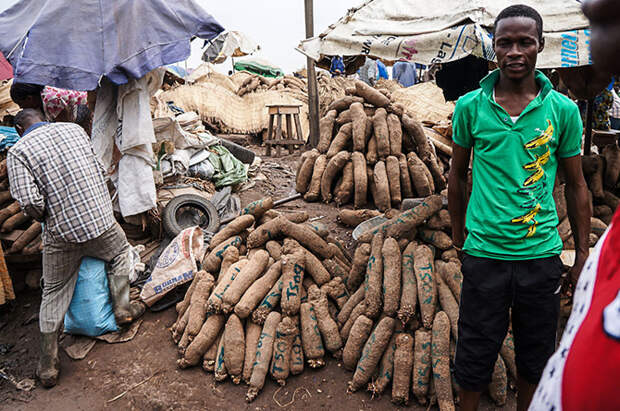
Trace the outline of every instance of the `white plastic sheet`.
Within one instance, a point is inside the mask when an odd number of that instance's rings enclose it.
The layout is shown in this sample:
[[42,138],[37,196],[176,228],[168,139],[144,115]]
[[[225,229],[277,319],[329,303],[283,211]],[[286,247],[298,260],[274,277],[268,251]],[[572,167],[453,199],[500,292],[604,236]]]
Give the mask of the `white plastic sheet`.
[[[491,36],[493,23],[500,11],[515,3],[507,0],[444,0],[432,2],[425,0],[370,0],[351,10],[335,24],[318,36],[301,42],[298,50],[317,61],[325,56],[341,55],[345,56],[368,55],[391,61],[403,58],[417,63],[428,64],[454,61],[471,54],[491,61],[495,60]],[[575,0],[523,0],[518,3],[530,5],[543,16],[546,46],[538,61],[538,68],[574,67],[591,64],[589,45],[590,33],[587,20],[581,11],[581,4]]]

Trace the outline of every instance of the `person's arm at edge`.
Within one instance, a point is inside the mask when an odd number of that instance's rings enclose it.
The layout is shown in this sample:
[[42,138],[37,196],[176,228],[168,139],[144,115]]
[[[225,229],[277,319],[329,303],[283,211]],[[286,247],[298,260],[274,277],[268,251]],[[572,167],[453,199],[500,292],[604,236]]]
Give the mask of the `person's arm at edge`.
[[465,222],[468,198],[467,187],[467,176],[469,167],[471,152],[471,148],[465,148],[453,142],[452,145],[452,157],[448,180],[448,209],[451,220],[453,244],[458,248],[462,248],[465,240]]
[[581,160],[581,155],[559,159],[565,175],[566,181],[565,196],[567,204],[567,211],[570,224],[574,239],[576,255],[574,264],[569,272],[571,283],[576,284],[582,269],[589,254],[589,245],[590,219],[592,215],[592,211],[589,200],[588,192],[588,188],[583,175]]
[[7,167],[10,185],[11,196],[19,203],[22,209],[25,214],[40,222],[44,221],[45,211],[45,202],[33,177],[30,170],[22,161],[19,157],[14,155],[9,151],[7,158]]

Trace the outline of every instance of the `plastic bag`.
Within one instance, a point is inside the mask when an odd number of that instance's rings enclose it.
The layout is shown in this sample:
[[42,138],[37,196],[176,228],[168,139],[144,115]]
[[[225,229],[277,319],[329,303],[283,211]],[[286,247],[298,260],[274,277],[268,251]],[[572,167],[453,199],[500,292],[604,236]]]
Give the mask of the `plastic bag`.
[[210,151],[215,155],[210,155],[208,159],[216,170],[212,180],[218,189],[225,186],[238,184],[247,181],[247,170],[248,166],[243,163],[232,155],[228,149],[221,145],[215,145],[210,147]]
[[84,335],[94,337],[118,330],[114,315],[110,294],[106,269],[104,261],[90,257],[84,257],[81,262],[76,285],[72,299],[64,320],[65,333]]
[[140,296],[144,303],[150,306],[160,299],[167,293],[179,285],[192,280],[197,269],[197,259],[201,259],[203,255],[203,249],[204,243],[202,230],[199,227],[195,226],[183,230],[168,246],[161,254],[151,275],[146,281],[142,290]]

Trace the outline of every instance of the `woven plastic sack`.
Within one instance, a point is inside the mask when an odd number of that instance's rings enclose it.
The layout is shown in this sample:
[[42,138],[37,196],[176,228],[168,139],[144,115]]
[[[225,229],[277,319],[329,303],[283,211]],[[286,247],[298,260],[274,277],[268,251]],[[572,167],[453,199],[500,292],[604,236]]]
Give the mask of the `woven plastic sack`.
[[203,254],[204,239],[202,230],[198,227],[194,226],[185,229],[178,234],[165,249],[160,256],[155,267],[150,276],[145,283],[140,295],[141,300],[150,307],[167,293],[176,287],[184,283],[192,280],[197,270],[197,260],[202,258]]
[[89,257],[84,257],[81,262],[76,285],[69,309],[65,316],[64,323],[66,333],[83,335],[93,337],[99,336],[111,332],[119,331],[114,316],[108,283],[107,274],[104,261]]

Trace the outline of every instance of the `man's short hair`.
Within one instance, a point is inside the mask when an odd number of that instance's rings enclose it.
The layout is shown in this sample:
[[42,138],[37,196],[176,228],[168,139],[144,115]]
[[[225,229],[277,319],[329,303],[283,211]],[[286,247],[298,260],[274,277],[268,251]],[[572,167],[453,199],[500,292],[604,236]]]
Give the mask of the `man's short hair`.
[[44,87],[40,85],[28,83],[13,82],[10,89],[10,95],[12,100],[16,102],[24,100],[30,96],[35,96],[40,98],[41,93]]
[[19,126],[24,130],[26,124],[33,121],[36,122],[45,120],[43,113],[39,110],[28,108],[20,111],[16,114],[14,118],[14,122],[15,126]]
[[529,6],[520,4],[516,5],[510,6],[502,10],[497,17],[494,24],[493,34],[495,38],[495,31],[497,27],[499,22],[503,19],[514,17],[520,17],[531,18],[536,22],[536,26],[539,37],[539,41],[543,39],[543,20],[541,15],[533,8]]

